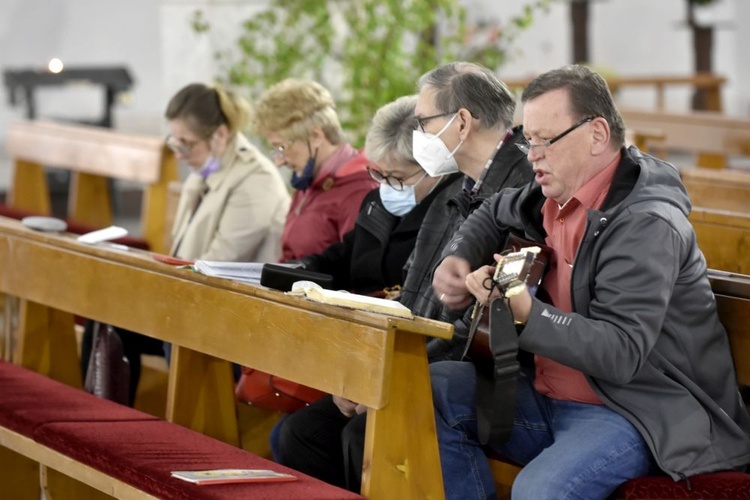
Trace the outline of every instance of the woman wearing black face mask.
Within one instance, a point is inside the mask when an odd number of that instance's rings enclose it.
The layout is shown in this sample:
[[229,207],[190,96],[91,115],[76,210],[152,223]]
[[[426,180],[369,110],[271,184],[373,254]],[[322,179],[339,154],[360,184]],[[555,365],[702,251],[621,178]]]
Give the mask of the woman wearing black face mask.
[[322,251],[333,243],[341,241],[344,235],[353,228],[363,197],[376,186],[366,171],[367,160],[364,155],[345,142],[333,99],[328,91],[317,82],[293,79],[286,79],[269,88],[258,102],[253,124],[254,131],[265,138],[272,148],[273,159],[278,166],[287,165],[293,172],[291,183],[295,190],[282,237],[283,261],[293,260]]

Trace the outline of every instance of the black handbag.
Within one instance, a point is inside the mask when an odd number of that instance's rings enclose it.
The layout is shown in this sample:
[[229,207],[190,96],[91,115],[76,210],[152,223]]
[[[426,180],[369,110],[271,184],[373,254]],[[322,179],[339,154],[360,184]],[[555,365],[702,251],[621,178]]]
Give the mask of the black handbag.
[[98,322],[94,322],[92,347],[84,387],[86,391],[98,397],[116,402],[128,406],[129,398],[130,370],[129,363],[125,357],[121,339],[111,326]]

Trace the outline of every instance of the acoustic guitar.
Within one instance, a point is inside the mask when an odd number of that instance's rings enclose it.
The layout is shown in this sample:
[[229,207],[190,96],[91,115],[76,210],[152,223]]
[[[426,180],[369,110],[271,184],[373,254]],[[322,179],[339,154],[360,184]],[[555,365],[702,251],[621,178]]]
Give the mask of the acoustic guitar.
[[494,365],[494,358],[490,346],[490,334],[489,313],[492,309],[492,303],[497,300],[502,301],[528,289],[533,296],[540,285],[548,264],[551,251],[549,247],[515,236],[511,235],[506,246],[507,250],[503,254],[502,258],[498,261],[493,276],[486,280],[485,286],[490,294],[494,290],[500,291],[500,296],[493,299],[486,305],[476,302],[472,315],[472,319],[463,359],[469,358],[476,364],[478,369],[486,373],[491,373]]

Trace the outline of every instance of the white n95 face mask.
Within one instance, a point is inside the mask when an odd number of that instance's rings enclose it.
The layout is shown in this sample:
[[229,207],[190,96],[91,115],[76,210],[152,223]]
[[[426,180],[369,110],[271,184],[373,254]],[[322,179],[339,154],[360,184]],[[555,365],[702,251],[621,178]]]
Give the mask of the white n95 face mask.
[[450,174],[460,171],[454,158],[454,156],[463,143],[463,139],[452,152],[450,151],[440,137],[440,136],[450,125],[458,114],[455,114],[436,135],[417,130],[413,130],[413,155],[415,159],[426,172],[432,177],[436,177]]

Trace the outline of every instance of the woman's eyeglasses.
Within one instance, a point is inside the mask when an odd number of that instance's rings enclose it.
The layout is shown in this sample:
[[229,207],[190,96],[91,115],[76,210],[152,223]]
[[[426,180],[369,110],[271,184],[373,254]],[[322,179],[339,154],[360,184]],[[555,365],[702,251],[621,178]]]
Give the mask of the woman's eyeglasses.
[[271,153],[274,159],[277,160],[281,158],[285,155],[286,150],[290,147],[294,140],[291,140],[287,142],[280,145],[271,147]]
[[367,165],[366,169],[373,180],[379,183],[385,183],[395,190],[402,191],[404,186],[403,181],[407,180],[424,171],[421,169],[403,178],[396,177],[392,175],[385,175],[376,167],[371,165]]
[[179,140],[170,134],[166,136],[165,142],[166,146],[170,149],[175,153],[185,157],[190,156],[194,147],[201,141],[193,141]]

